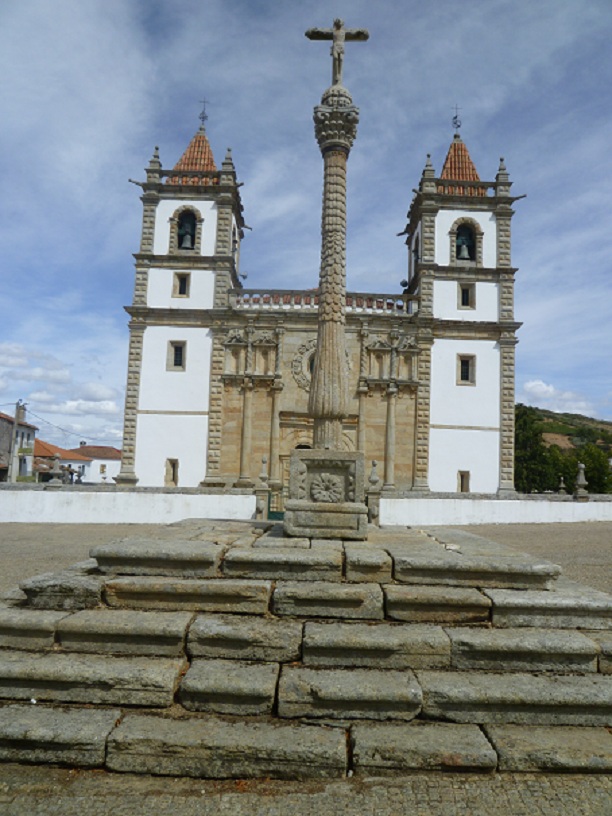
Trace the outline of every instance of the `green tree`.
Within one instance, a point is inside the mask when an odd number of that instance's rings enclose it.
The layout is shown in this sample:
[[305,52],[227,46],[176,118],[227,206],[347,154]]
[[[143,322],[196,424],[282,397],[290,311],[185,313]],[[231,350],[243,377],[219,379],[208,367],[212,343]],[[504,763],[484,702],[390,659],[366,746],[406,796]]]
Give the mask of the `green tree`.
[[608,454],[592,443],[588,443],[572,453],[572,456],[575,460],[576,475],[578,470],[577,466],[579,461],[585,465],[585,476],[588,484],[587,488],[589,493],[608,493],[612,492],[612,474],[609,461]]
[[533,408],[517,403],[515,411],[515,486],[518,491],[523,493],[540,492],[547,490],[554,490],[558,485],[558,476],[554,476],[548,451],[543,443],[541,426],[537,412]]

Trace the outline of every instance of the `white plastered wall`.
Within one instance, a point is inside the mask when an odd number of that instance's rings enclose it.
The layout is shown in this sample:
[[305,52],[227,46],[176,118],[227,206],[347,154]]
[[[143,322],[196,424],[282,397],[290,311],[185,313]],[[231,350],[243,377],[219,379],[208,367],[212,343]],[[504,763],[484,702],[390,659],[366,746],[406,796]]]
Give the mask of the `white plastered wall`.
[[[433,492],[456,492],[458,488],[458,471],[470,472],[470,492],[495,493],[499,487],[500,359],[499,347],[495,341],[436,338],[432,350],[430,432],[429,485]],[[475,384],[457,384],[457,358],[464,355],[475,357]]]
[[[492,282],[477,281],[473,284],[475,288],[474,308],[459,308],[459,282],[455,280],[434,280],[434,300],[433,313],[435,318],[463,321],[486,321],[497,322],[499,318],[499,284]],[[469,283],[469,279],[464,282]]]
[[208,415],[186,415],[157,413],[138,415],[135,470],[139,479],[138,486],[164,487],[167,459],[178,460],[178,487],[197,487],[206,474],[206,465],[208,430]]
[[[179,461],[179,487],[196,487],[205,476],[208,433],[208,417],[212,334],[209,329],[193,327],[148,326],[144,336],[136,441],[136,453],[135,470],[141,486],[164,486],[166,459],[174,459]],[[168,344],[172,341],[185,343],[185,370],[167,370]]]
[[215,275],[211,270],[180,270],[181,275],[188,271],[190,276],[189,291],[189,296],[173,296],[175,270],[164,269],[153,267],[148,271],[147,305],[152,308],[179,309],[208,309],[213,307]]
[[494,268],[497,264],[497,252],[496,221],[494,213],[464,210],[441,210],[436,214],[435,233],[435,260],[438,265],[445,266],[450,265],[450,240],[449,233],[454,223],[460,218],[470,218],[478,223],[483,233],[483,267]]
[[215,203],[211,201],[172,199],[170,200],[163,200],[158,203],[156,211],[154,245],[154,255],[168,255],[169,247],[170,225],[169,220],[178,209],[188,207],[199,213],[203,219],[201,256],[212,256],[215,252],[215,244],[217,221],[217,211]]

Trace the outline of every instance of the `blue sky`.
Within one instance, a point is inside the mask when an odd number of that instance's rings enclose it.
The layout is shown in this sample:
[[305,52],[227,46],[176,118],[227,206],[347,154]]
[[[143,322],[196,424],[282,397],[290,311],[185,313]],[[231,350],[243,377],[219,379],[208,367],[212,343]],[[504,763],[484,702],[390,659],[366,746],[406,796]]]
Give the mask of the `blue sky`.
[[343,16],[348,27],[368,27],[370,42],[347,45],[344,80],[361,112],[360,130],[349,161],[348,289],[396,293],[406,272],[406,248],[398,236],[428,152],[438,173],[453,135],[451,120],[455,103],[461,108],[462,134],[482,179],[492,180],[503,155],[519,200],[513,223],[513,264],[517,266],[516,313],[523,326],[517,351],[517,401],[612,419],[612,226],[612,4],[607,0],[335,0],[6,0],[0,3],[0,173],[0,410],[9,412],[17,399],[24,399],[42,438],[70,448],[80,441],[120,445],[127,353],[127,317],[122,307],[132,301],[133,253],[138,250],[141,218],[139,191],[127,179],[141,179],[156,144],[164,167],[173,167],[199,125],[200,99],[208,99],[207,132],[218,163],[231,145],[242,189],[246,221],[253,229],[243,241],[241,261],[247,287],[298,288],[317,284],[322,166],[312,127],[312,109],[331,80],[329,45],[304,38],[306,28],[331,25],[334,16]]

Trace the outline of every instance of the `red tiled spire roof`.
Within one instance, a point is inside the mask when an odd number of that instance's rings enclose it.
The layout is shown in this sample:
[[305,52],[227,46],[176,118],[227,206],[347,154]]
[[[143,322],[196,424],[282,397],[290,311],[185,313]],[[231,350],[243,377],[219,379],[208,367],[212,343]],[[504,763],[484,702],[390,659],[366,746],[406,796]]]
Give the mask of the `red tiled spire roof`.
[[[446,180],[479,182],[480,178],[466,146],[457,132],[450,146],[446,157],[440,178]],[[479,196],[486,195],[485,188],[464,187],[458,185],[457,187],[441,188],[439,192],[446,192],[450,194],[467,195],[475,195]]]
[[167,184],[178,184],[197,185],[216,182],[212,179],[206,179],[196,176],[180,176],[180,172],[199,173],[216,173],[217,169],[212,151],[203,125],[194,136],[182,156],[173,168],[179,174],[168,177]]

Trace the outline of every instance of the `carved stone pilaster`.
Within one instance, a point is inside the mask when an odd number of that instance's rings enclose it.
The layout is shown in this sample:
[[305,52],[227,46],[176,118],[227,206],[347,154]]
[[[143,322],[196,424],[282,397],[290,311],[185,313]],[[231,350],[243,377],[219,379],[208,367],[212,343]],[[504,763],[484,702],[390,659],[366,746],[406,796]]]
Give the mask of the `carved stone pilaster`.
[[421,352],[417,358],[418,384],[416,396],[415,458],[413,488],[421,491],[428,491],[429,439],[429,429],[430,415],[431,341],[422,340],[418,342]]
[[499,495],[514,494],[515,408],[515,347],[517,340],[512,332],[502,334],[499,342],[500,348],[501,382],[500,387],[500,456]]
[[209,424],[206,477],[200,484],[204,486],[212,486],[218,484],[225,484],[225,480],[219,481],[220,471],[223,416],[223,377],[225,362],[225,349],[217,327],[213,334],[211,361],[210,391],[209,400]]
[[254,383],[251,378],[245,377],[243,384],[243,404],[240,457],[240,474],[235,486],[238,487],[248,488],[253,487],[253,482],[249,475],[249,471],[251,466],[252,450],[252,404]]
[[121,468],[119,474],[113,479],[117,484],[128,485],[134,485],[139,481],[135,471],[135,460],[137,417],[139,397],[139,392],[145,325],[132,320],[129,325],[130,335],[128,357],[128,370],[126,390]]

